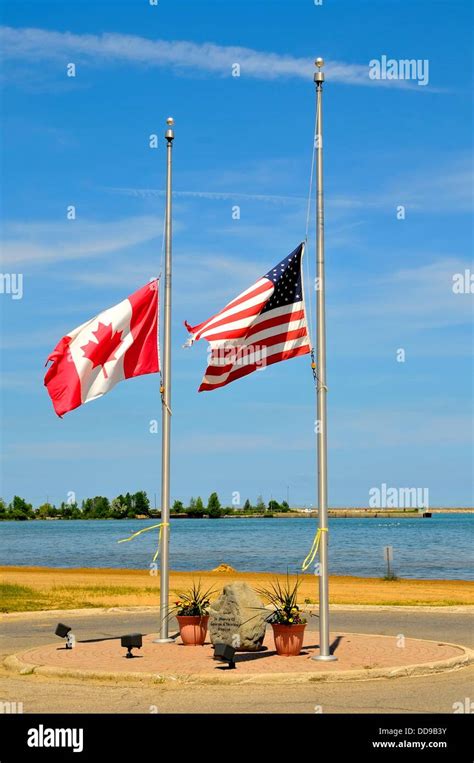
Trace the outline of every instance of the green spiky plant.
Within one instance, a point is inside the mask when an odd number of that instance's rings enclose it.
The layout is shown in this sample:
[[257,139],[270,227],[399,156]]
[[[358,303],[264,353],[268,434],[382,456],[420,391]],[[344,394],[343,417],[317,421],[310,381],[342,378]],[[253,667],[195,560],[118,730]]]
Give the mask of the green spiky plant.
[[258,589],[258,592],[267,602],[273,606],[274,611],[270,613],[266,619],[268,623],[273,624],[290,625],[297,625],[306,624],[306,619],[301,616],[297,601],[298,592],[301,581],[297,578],[296,583],[290,584],[289,574],[287,573],[286,583],[282,585],[277,577],[271,584],[269,588]]
[[216,592],[211,589],[203,590],[201,580],[197,583],[193,581],[192,585],[188,590],[178,592],[179,599],[173,604],[175,604],[170,613],[179,616],[194,616],[203,617],[209,614],[208,610],[210,603],[210,597]]

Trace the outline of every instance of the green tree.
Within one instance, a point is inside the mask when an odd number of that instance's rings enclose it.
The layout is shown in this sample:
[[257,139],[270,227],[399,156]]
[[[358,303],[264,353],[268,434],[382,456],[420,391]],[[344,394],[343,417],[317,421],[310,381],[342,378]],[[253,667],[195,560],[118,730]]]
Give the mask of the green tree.
[[193,517],[201,517],[204,515],[205,511],[202,499],[199,497],[196,499],[191,498],[189,508],[188,506],[187,512],[188,516]]
[[286,512],[290,511],[290,508],[288,503],[285,499],[281,504],[281,510],[282,512]]
[[1,497],[0,500],[0,520],[8,518],[7,517],[7,506],[5,502]]
[[252,506],[248,498],[247,498],[244,504],[243,509],[244,512],[249,512],[252,510]]
[[80,512],[78,507],[76,503],[62,502],[58,512],[58,516],[62,519],[75,519],[80,517]]
[[184,513],[184,506],[181,500],[175,500],[172,507],[172,512],[175,513]]
[[86,499],[83,503],[83,513],[85,517],[99,519],[104,518],[108,518],[110,514],[110,504],[108,498],[103,496],[96,496],[92,499]]
[[135,505],[135,497],[128,492],[124,495],[124,502],[127,508],[127,518],[134,518],[136,514]]
[[136,515],[144,515],[149,516],[150,510],[150,504],[146,491],[139,491],[134,494],[133,499],[134,507]]
[[37,510],[36,515],[38,519],[44,519],[57,516],[57,510],[55,506],[48,502],[39,506]]
[[124,519],[127,515],[127,508],[123,500],[123,496],[118,496],[112,500],[110,506],[111,516],[115,519]]
[[94,498],[94,513],[97,518],[108,518],[110,514],[110,503],[107,497],[102,496],[98,496]]
[[260,513],[264,513],[266,510],[266,506],[261,495],[259,495],[257,499],[256,510]]
[[118,504],[120,504],[120,512],[121,516],[119,518],[134,517],[132,503],[133,503],[131,495],[128,492],[124,497],[123,493],[116,497],[117,504],[115,504],[118,510]]
[[7,517],[9,520],[22,521],[28,521],[28,517],[25,513],[20,510],[16,509],[9,509]]
[[210,518],[219,518],[222,514],[222,508],[217,493],[213,492],[209,497],[207,507],[207,512]]
[[275,500],[273,499],[269,501],[268,506],[268,510],[271,512],[277,512],[281,511],[281,509],[280,504]]
[[27,503],[24,499],[20,497],[15,495],[12,500],[8,507],[11,517],[15,519],[25,519],[34,518],[34,514],[33,509],[31,504]]
[[93,500],[90,498],[86,498],[88,499],[83,500],[81,506],[83,514],[83,516],[87,518],[92,516],[94,507]]

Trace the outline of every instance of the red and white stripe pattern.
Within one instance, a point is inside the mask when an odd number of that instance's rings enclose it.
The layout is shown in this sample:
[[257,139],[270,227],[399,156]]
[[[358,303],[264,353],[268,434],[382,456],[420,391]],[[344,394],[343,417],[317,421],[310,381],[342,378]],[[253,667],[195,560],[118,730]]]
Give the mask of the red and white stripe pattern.
[[158,343],[158,281],[154,279],[126,299],[78,327],[62,338],[47,360],[52,363],[45,376],[44,382],[52,401],[54,409],[59,416],[105,394],[119,381],[141,375],[159,372]]
[[311,352],[310,342],[305,313],[301,266],[304,244],[300,244],[293,252],[253,285],[233,300],[218,313],[206,321],[193,327],[186,322],[186,327],[192,335],[188,341],[188,345],[202,338],[207,339],[210,345],[210,361],[198,391],[209,391],[224,386],[237,379],[271,364]]

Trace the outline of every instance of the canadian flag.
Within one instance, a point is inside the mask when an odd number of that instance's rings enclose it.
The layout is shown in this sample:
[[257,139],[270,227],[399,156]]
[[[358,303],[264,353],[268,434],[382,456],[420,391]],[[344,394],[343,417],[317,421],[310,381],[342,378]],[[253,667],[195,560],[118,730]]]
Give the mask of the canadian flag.
[[106,310],[63,337],[48,358],[52,363],[45,375],[44,383],[51,398],[55,411],[59,416],[105,394],[119,381],[133,377],[159,371],[158,341],[158,280],[155,279],[115,306]]

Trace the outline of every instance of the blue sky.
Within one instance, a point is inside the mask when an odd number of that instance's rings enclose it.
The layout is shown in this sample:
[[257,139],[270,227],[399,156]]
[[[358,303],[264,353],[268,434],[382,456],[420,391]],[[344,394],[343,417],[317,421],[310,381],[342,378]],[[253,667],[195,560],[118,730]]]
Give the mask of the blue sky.
[[[174,210],[172,497],[184,499],[217,490],[225,504],[239,491],[242,499],[271,496],[298,504],[315,503],[314,388],[306,357],[278,364],[212,393],[196,393],[207,360],[204,341],[185,351],[183,320],[200,323],[288,254],[304,237],[314,118],[313,59],[318,54],[327,59],[325,97],[325,155],[330,505],[366,505],[373,486],[429,488],[431,505],[472,505],[472,293],[453,294],[453,275],[472,267],[472,200],[471,21],[470,2],[359,2],[295,0],[229,3],[219,2],[82,2],[4,2],[2,17],[5,57],[3,65],[3,273],[23,273],[23,299],[1,293],[2,333],[3,496],[8,500],[16,492],[36,503],[64,500],[74,490],[78,498],[143,489],[159,496],[161,435],[149,433],[150,420],[159,418],[158,378],[148,376],[120,384],[107,396],[58,419],[43,386],[44,360],[60,337],[101,310],[116,303],[160,271],[165,175],[165,118],[175,117]],[[383,57],[429,61],[429,82],[369,80],[369,61]],[[312,219],[308,254],[313,274],[314,240]],[[66,220],[67,205],[76,205],[76,221]],[[151,133],[160,135],[157,150],[147,145]],[[231,77],[231,64],[241,63],[240,77]],[[76,77],[66,77],[66,65],[76,64]],[[240,220],[231,219],[234,204],[241,206]],[[396,362],[399,348],[405,349],[405,363]],[[405,219],[397,219],[397,206],[405,206]]]

